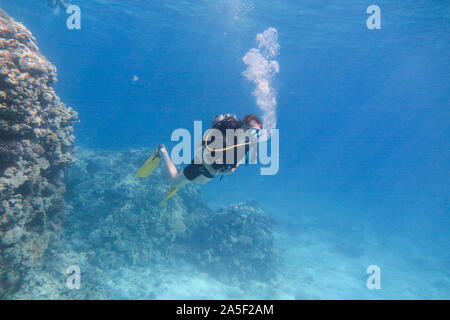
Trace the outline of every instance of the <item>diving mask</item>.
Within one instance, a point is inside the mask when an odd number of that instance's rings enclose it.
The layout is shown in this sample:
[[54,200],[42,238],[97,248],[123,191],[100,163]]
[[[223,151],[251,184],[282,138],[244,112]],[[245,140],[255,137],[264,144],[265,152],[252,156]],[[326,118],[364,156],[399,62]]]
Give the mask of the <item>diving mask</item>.
[[260,137],[262,133],[261,129],[255,128],[251,128],[250,131],[250,135],[258,138]]

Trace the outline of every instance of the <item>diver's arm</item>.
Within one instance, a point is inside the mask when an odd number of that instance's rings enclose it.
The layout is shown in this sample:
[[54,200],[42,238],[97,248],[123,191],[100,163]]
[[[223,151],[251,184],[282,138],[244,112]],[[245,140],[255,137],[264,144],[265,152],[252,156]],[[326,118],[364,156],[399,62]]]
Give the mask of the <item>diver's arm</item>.
[[[239,161],[238,162],[234,168],[232,168],[228,174],[231,174],[235,172],[239,165],[240,165],[245,161],[246,157],[246,156],[244,157]],[[256,146],[254,145],[250,145],[250,147],[248,151],[245,153],[248,154],[252,149],[256,149]],[[256,152],[253,153],[253,159],[255,156],[256,156]],[[252,162],[253,160],[252,158]]]
[[229,175],[234,173],[234,172],[237,168],[237,166],[233,168],[228,170],[229,171],[219,172],[220,175]]
[[236,166],[232,168],[227,170],[228,171],[219,171],[219,174],[224,175],[229,175],[234,173],[239,165],[241,164],[242,160],[239,162],[238,162]]
[[235,167],[230,170],[231,171],[226,174],[231,174],[235,172],[239,165],[241,165],[244,160],[245,162],[245,157],[243,158],[237,163]]

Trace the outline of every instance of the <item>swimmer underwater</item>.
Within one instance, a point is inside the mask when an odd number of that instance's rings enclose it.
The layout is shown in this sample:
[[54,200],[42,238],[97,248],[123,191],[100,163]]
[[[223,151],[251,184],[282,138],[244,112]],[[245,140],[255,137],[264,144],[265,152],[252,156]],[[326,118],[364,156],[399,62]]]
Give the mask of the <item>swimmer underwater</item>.
[[179,172],[169,155],[165,146],[161,144],[152,155],[137,172],[136,177],[141,178],[146,178],[155,170],[158,165],[161,158],[163,158],[172,184],[171,189],[162,202],[166,201],[170,198],[178,191],[180,187],[188,183],[193,183],[202,185],[208,182],[217,175],[228,175],[234,173],[239,165],[247,158],[249,151],[256,147],[256,142],[261,136],[262,122],[256,115],[252,114],[246,115],[242,120],[238,120],[236,116],[232,114],[222,114],[217,116],[213,119],[211,128],[206,131],[203,141],[196,146],[195,151],[195,155],[190,164],[185,167],[181,172]]

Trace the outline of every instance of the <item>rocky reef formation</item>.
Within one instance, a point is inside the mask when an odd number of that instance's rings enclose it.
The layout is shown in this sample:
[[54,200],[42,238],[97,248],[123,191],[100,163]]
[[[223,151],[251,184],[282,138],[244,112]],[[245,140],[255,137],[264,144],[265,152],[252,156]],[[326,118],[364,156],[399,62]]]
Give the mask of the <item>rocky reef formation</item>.
[[32,34],[22,24],[15,21],[0,9],[0,198],[0,298],[9,295],[17,289],[29,269],[42,264],[42,258],[50,242],[57,238],[61,231],[64,206],[63,194],[65,189],[63,181],[64,171],[73,161],[72,146],[74,139],[72,126],[77,119],[77,114],[70,108],[66,107],[55,93],[52,85],[57,81],[56,68],[41,55]]
[[199,220],[204,220],[209,211],[196,186],[187,186],[179,191],[179,195],[162,205],[160,203],[170,187],[161,166],[147,179],[134,178],[136,171],[151,153],[151,150],[130,150],[125,152],[97,151],[77,149],[77,162],[69,171],[66,179],[68,204],[66,226],[67,231],[66,236],[77,251],[92,251],[89,256],[92,264],[100,264],[110,269],[124,264],[135,265],[145,265],[163,260],[173,255],[177,241],[187,241]]
[[[149,179],[135,179],[135,172],[153,150],[129,150],[122,152],[78,149],[74,158],[72,146],[74,140],[73,125],[77,120],[77,113],[62,103],[53,88],[56,78],[56,68],[40,54],[34,37],[25,27],[0,10],[0,284],[0,298],[71,298],[75,299],[96,298],[109,298],[105,277],[116,271],[120,274],[123,267],[149,269],[162,266],[155,274],[171,266],[176,268],[179,264],[203,270],[219,280],[231,283],[254,279],[269,281],[274,278],[277,255],[269,221],[258,206],[250,203],[230,205],[216,212],[210,209],[196,186],[187,184],[170,201],[160,204],[170,186],[161,165]],[[66,285],[66,268],[77,264],[83,271],[83,290],[69,290]]]
[[229,281],[230,275],[233,282],[237,282],[243,279],[257,279],[262,281],[274,279],[276,274],[277,251],[273,236],[273,223],[264,213],[255,202],[233,204],[223,207],[215,214],[208,216],[201,231],[195,234],[194,253],[197,253],[196,260],[203,267],[224,280]]
[[199,188],[194,185],[186,185],[171,199],[164,204],[160,204],[170,186],[162,165],[148,179],[138,179],[134,177],[136,171],[151,153],[151,150],[133,150],[118,152],[100,150],[96,151],[77,149],[77,162],[68,172],[66,179],[67,189],[67,211],[65,239],[76,251],[84,254],[92,265],[111,270],[125,266],[146,266],[161,263],[169,263],[175,259],[180,259],[198,267],[223,281],[237,281],[249,279],[270,280],[275,277],[275,264],[277,260],[277,254],[272,233],[272,224],[261,209],[255,204],[249,203],[226,206],[217,212],[213,212],[202,198]]

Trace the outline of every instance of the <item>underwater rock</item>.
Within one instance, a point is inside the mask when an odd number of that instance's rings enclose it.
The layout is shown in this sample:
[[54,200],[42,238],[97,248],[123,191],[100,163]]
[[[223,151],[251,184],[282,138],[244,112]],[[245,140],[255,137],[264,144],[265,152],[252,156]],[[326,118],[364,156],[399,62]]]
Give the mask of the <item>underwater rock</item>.
[[[102,277],[102,270],[89,263],[89,252],[79,253],[73,250],[72,245],[62,240],[50,243],[49,247],[46,253],[46,258],[42,267],[31,269],[24,277],[24,281],[28,284],[23,286],[17,292],[7,297],[14,300],[33,299],[75,299],[79,300],[86,299],[106,299],[112,297],[105,295],[103,283],[105,281]],[[79,267],[81,273],[80,290],[75,290],[67,288],[67,280],[69,275],[66,270],[70,266],[75,266]]]
[[66,175],[67,191],[66,197],[71,211],[66,220],[66,227],[65,237],[68,242],[76,244],[76,250],[95,250],[96,254],[91,257],[92,264],[100,264],[107,268],[115,269],[124,265],[143,266],[163,260],[171,259],[178,241],[185,241],[190,238],[197,221],[203,221],[210,211],[196,186],[190,185],[184,187],[167,203],[160,205],[170,186],[162,167],[157,168],[150,178],[144,179],[135,178],[135,173],[151,154],[152,150],[130,150],[122,152],[113,151],[77,149],[77,161]]
[[203,199],[198,186],[189,184],[185,186],[172,198],[161,206],[160,203],[171,186],[161,164],[150,177],[145,179],[135,178],[135,174],[138,169],[152,153],[152,150],[130,150],[121,152],[101,150],[91,150],[76,148],[77,162],[68,170],[66,178],[67,191],[66,200],[71,213],[66,217],[64,238],[77,252],[90,252],[90,263],[108,270],[113,270],[125,266],[145,266],[172,262],[181,259],[204,270],[223,281],[250,279],[270,280],[274,277],[277,254],[272,233],[272,223],[255,203],[244,203],[227,206],[216,213],[211,210]]
[[57,81],[56,68],[41,55],[36,44],[36,40],[24,25],[15,21],[0,9],[0,199],[0,298],[5,297],[17,290],[31,268],[42,265],[44,254],[50,242],[58,237],[61,231],[64,203],[63,195],[64,187],[62,180],[64,170],[73,162],[72,145],[74,139],[72,126],[77,119],[77,113],[64,105],[54,91],[53,84]]
[[278,254],[273,234],[273,223],[264,213],[255,202],[233,204],[223,207],[216,213],[207,217],[202,223],[194,237],[194,247],[197,252],[197,258],[203,268],[224,281],[257,280],[268,282],[276,278],[276,267],[278,259]]
[[[101,299],[122,297],[121,288],[115,288],[121,283],[140,281],[131,271],[134,280],[130,280],[128,270],[142,269],[155,274],[155,283],[144,290],[146,298],[154,298],[153,289],[160,293],[168,283],[159,283],[159,274],[169,278],[166,271],[186,268],[206,273],[224,283],[244,287],[253,280],[270,283],[276,277],[278,256],[272,232],[272,224],[255,202],[242,203],[226,206],[217,212],[212,211],[203,199],[198,186],[186,185],[170,200],[161,205],[160,202],[168,191],[170,185],[162,166],[156,169],[150,178],[144,179],[135,178],[135,173],[153,150],[128,150],[124,152],[76,148],[77,161],[68,171],[64,179],[66,187],[66,198],[64,230],[59,240],[50,242],[47,251],[46,260],[41,270],[33,269],[24,275],[16,275],[23,277],[28,284],[9,297],[15,299],[49,298],[54,299]],[[66,277],[65,270],[71,265],[79,265],[82,275],[81,290],[69,290],[65,285]],[[13,242],[22,237],[19,230],[11,230],[6,241]]]
[[294,299],[297,300],[321,300],[321,298],[320,297],[313,294],[308,293],[301,290],[298,290],[295,294]]
[[9,245],[14,244],[20,241],[24,233],[22,229],[19,227],[17,226],[5,232],[1,240],[4,245]]

